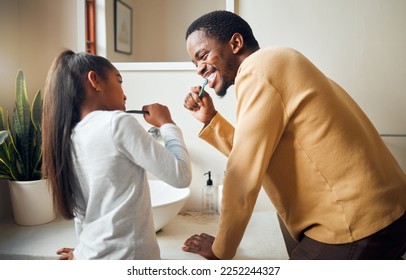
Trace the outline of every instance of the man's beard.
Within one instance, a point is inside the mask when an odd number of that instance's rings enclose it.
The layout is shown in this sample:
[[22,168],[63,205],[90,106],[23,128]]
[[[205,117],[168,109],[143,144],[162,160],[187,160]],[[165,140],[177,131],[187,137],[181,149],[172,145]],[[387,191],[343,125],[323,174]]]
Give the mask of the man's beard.
[[228,88],[232,85],[232,83],[228,84],[227,82],[223,81],[222,82],[220,88],[217,92],[216,90],[216,95],[221,98],[223,98],[227,93]]

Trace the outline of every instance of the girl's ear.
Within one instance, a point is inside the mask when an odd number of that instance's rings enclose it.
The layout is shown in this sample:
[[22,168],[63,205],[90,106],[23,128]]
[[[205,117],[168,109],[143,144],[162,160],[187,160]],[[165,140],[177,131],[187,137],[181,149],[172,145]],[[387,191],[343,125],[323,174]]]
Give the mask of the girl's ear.
[[96,73],[96,72],[92,70],[88,72],[87,78],[91,86],[94,90],[99,91],[101,90],[101,87],[99,82],[99,78]]

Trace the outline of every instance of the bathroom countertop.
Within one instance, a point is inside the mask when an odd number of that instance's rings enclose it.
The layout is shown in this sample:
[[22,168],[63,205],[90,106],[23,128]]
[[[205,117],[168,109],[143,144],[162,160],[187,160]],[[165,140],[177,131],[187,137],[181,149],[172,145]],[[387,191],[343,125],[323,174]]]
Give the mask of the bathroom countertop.
[[[59,220],[47,224],[36,226],[20,226],[15,224],[13,220],[7,221],[0,221],[0,259],[7,260],[26,259],[57,259],[55,252],[58,248],[67,247],[75,247],[77,241],[76,239],[73,221]],[[288,255],[278,221],[277,214],[273,211],[258,211],[254,212],[243,239],[237,252],[235,259],[270,259],[283,260],[288,259]],[[166,226],[156,234],[161,251],[161,259],[204,259],[198,255],[182,251],[181,248],[184,241],[193,234],[199,234],[203,232],[210,234],[215,235],[217,228],[219,217],[218,215],[211,216],[202,214],[197,212],[182,212]]]

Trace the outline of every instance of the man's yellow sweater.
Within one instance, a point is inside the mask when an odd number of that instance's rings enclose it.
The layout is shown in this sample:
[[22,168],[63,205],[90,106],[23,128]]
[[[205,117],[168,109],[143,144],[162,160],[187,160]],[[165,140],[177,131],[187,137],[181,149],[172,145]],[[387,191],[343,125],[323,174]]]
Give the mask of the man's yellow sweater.
[[297,51],[287,48],[274,47],[259,50],[250,56],[241,64],[235,81],[236,109],[237,116],[235,128],[218,113],[208,125],[201,130],[200,136],[228,157],[223,193],[222,210],[219,228],[213,247],[214,254],[221,259],[231,259],[235,254],[252,213],[260,188],[264,188],[293,237],[298,240],[304,235],[324,243],[336,244],[353,242],[368,236],[387,226],[404,214],[406,207],[406,177],[374,127],[360,108],[344,90],[318,70],[313,64]]

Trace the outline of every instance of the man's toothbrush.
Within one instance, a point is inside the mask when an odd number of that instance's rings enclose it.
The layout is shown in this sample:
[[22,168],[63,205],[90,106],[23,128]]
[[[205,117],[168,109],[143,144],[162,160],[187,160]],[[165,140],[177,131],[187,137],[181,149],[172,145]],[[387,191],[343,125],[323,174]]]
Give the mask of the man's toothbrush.
[[205,86],[207,85],[208,81],[208,79],[204,79],[204,81],[200,91],[198,95],[199,98],[201,99],[203,95]]

